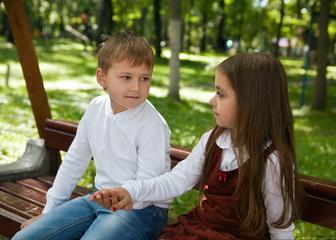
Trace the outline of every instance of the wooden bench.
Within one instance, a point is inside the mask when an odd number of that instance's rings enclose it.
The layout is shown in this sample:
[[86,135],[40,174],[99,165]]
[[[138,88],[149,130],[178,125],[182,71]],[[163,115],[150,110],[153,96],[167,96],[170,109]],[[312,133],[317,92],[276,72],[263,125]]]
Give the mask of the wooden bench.
[[[44,144],[45,154],[45,159],[50,162],[48,166],[49,170],[44,170],[39,173],[33,172],[29,178],[26,177],[28,173],[21,175],[17,173],[17,177],[22,179],[13,179],[5,181],[3,178],[0,184],[0,235],[10,238],[18,231],[21,223],[26,220],[41,213],[46,201],[45,196],[46,192],[52,185],[54,178],[55,172],[59,164],[59,150],[67,151],[75,135],[77,128],[77,124],[72,122],[48,119],[46,124]],[[325,227],[336,230],[336,182],[326,180],[304,175],[300,175],[300,179],[306,192],[302,220]],[[171,158],[173,167],[180,161],[186,158],[191,149],[172,145],[172,149]],[[72,195],[72,199],[92,192],[92,190],[78,185]],[[26,150],[25,154],[29,156],[35,151],[30,150]],[[45,176],[37,176],[39,175],[47,175]]]

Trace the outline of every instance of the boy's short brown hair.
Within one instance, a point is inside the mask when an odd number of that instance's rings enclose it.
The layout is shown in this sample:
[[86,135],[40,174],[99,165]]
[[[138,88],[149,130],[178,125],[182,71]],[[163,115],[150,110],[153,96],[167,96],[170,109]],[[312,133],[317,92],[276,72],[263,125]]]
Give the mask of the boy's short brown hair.
[[98,67],[102,69],[106,73],[113,63],[120,62],[127,60],[129,61],[131,66],[136,66],[144,64],[149,68],[147,69],[152,69],[154,65],[154,61],[155,59],[153,50],[149,42],[140,35],[134,33],[128,32],[120,32],[109,36],[104,36],[105,42],[100,45],[97,55],[98,61]]

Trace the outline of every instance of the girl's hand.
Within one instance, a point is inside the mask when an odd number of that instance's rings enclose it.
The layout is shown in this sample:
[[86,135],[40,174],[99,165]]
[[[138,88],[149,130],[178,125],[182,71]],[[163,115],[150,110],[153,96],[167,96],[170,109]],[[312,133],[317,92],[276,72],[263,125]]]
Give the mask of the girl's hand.
[[20,229],[22,229],[26,227],[30,224],[37,220],[39,218],[43,216],[43,214],[41,214],[39,215],[29,219],[23,223],[21,224]]
[[116,195],[112,193],[111,189],[103,189],[105,190],[100,190],[94,193],[93,194],[89,199],[91,201],[95,201],[99,204],[107,209],[111,209],[112,205],[112,203],[114,203],[118,202],[118,199]]
[[124,189],[119,187],[119,188],[106,189],[95,192],[89,199],[91,201],[95,201],[99,204],[108,209],[110,209],[114,212],[118,210],[124,210],[128,211],[132,210],[133,206],[131,201],[132,201],[131,197],[128,192]]

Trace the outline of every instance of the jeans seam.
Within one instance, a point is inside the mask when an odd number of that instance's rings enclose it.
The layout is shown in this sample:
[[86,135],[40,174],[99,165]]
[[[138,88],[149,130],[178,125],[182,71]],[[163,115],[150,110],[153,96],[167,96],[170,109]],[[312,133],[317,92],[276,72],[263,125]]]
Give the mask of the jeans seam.
[[62,232],[72,227],[73,226],[77,225],[77,224],[85,222],[89,220],[94,219],[94,217],[90,216],[89,216],[82,218],[78,219],[75,221],[73,221],[73,222],[62,227],[42,238],[41,239],[41,240],[45,240],[49,239]]

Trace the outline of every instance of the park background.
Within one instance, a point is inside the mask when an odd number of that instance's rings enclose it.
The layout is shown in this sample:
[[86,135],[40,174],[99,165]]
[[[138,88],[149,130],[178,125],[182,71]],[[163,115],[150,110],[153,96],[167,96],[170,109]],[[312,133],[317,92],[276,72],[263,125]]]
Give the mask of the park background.
[[[275,55],[284,64],[288,77],[290,99],[295,119],[295,129],[296,145],[300,173],[336,181],[336,49],[336,2],[332,0],[212,0],[169,1],[165,0],[70,0],[24,0],[41,72],[53,118],[59,118],[78,122],[92,98],[104,93],[95,81],[95,70],[97,66],[96,47],[101,41],[100,34],[107,34],[125,30],[139,33],[149,40],[156,53],[156,60],[149,99],[167,120],[172,132],[171,144],[193,147],[204,132],[214,126],[215,122],[208,100],[215,93],[213,89],[215,66],[229,56],[237,53],[261,51]],[[0,0],[0,164],[6,164],[14,161],[22,155],[27,140],[38,136],[35,122],[4,6]],[[336,232],[306,223],[298,222],[295,234],[298,239],[336,239]],[[197,192],[192,191],[175,200],[169,215],[175,216],[184,213],[198,204]],[[95,171],[92,163],[79,183],[92,188]]]

